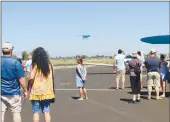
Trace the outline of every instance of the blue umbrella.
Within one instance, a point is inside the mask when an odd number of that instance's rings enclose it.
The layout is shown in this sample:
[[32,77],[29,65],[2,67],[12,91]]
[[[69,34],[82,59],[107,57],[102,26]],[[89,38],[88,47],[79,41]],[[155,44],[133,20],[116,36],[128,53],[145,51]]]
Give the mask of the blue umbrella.
[[146,43],[155,44],[170,44],[170,35],[163,35],[159,36],[155,36],[142,38],[141,41]]

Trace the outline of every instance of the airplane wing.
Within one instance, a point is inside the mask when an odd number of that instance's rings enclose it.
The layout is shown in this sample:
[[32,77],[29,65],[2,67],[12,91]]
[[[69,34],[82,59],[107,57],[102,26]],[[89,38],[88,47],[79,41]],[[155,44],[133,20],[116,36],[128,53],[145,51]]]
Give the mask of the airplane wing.
[[170,44],[170,35],[163,35],[159,36],[155,36],[142,38],[141,41],[146,43],[153,44]]

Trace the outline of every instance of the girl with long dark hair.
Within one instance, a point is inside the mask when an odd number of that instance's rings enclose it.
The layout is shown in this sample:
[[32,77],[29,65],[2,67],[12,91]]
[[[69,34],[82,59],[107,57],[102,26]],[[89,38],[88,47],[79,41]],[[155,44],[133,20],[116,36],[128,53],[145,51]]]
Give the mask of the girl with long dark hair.
[[51,122],[50,109],[50,101],[55,98],[54,90],[53,72],[52,66],[49,60],[49,58],[46,51],[41,47],[37,47],[33,53],[32,58],[32,63],[28,86],[28,88],[30,92],[30,98],[32,105],[33,118],[33,122],[39,122],[39,113],[42,112],[44,113],[45,118],[45,122]]

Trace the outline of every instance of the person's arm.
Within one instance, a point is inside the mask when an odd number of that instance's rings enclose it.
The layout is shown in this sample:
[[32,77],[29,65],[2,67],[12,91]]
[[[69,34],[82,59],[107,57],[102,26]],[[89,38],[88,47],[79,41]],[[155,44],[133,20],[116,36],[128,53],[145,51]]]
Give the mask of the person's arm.
[[83,78],[80,70],[80,65],[77,65],[78,72],[80,76],[81,80]]
[[159,70],[161,67],[161,61],[159,61]]
[[114,66],[116,66],[116,58],[114,58],[113,65]]
[[87,75],[87,71],[85,67],[84,68],[85,71],[84,78],[82,79],[86,80]]
[[19,77],[19,81],[22,88],[24,92],[23,91],[24,99],[28,98],[27,97],[27,91],[28,93],[27,88],[25,77],[21,77],[20,79]]
[[33,68],[33,66],[31,66],[29,79],[28,84],[28,89],[30,90],[32,87],[36,73],[37,69],[37,68],[36,64]]
[[18,62],[16,62],[16,72],[17,76],[16,76],[18,79],[21,86],[23,90],[23,95],[25,100],[27,97],[27,87],[25,78],[23,68],[22,70],[22,65]]
[[145,67],[146,69],[147,67],[147,61],[146,59],[143,63]]

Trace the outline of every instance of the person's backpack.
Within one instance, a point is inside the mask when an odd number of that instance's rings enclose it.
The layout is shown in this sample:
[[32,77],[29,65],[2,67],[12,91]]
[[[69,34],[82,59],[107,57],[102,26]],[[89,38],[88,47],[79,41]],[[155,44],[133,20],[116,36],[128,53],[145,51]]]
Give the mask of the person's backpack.
[[137,75],[141,73],[141,67],[139,63],[137,61],[136,64],[134,67],[134,73]]

